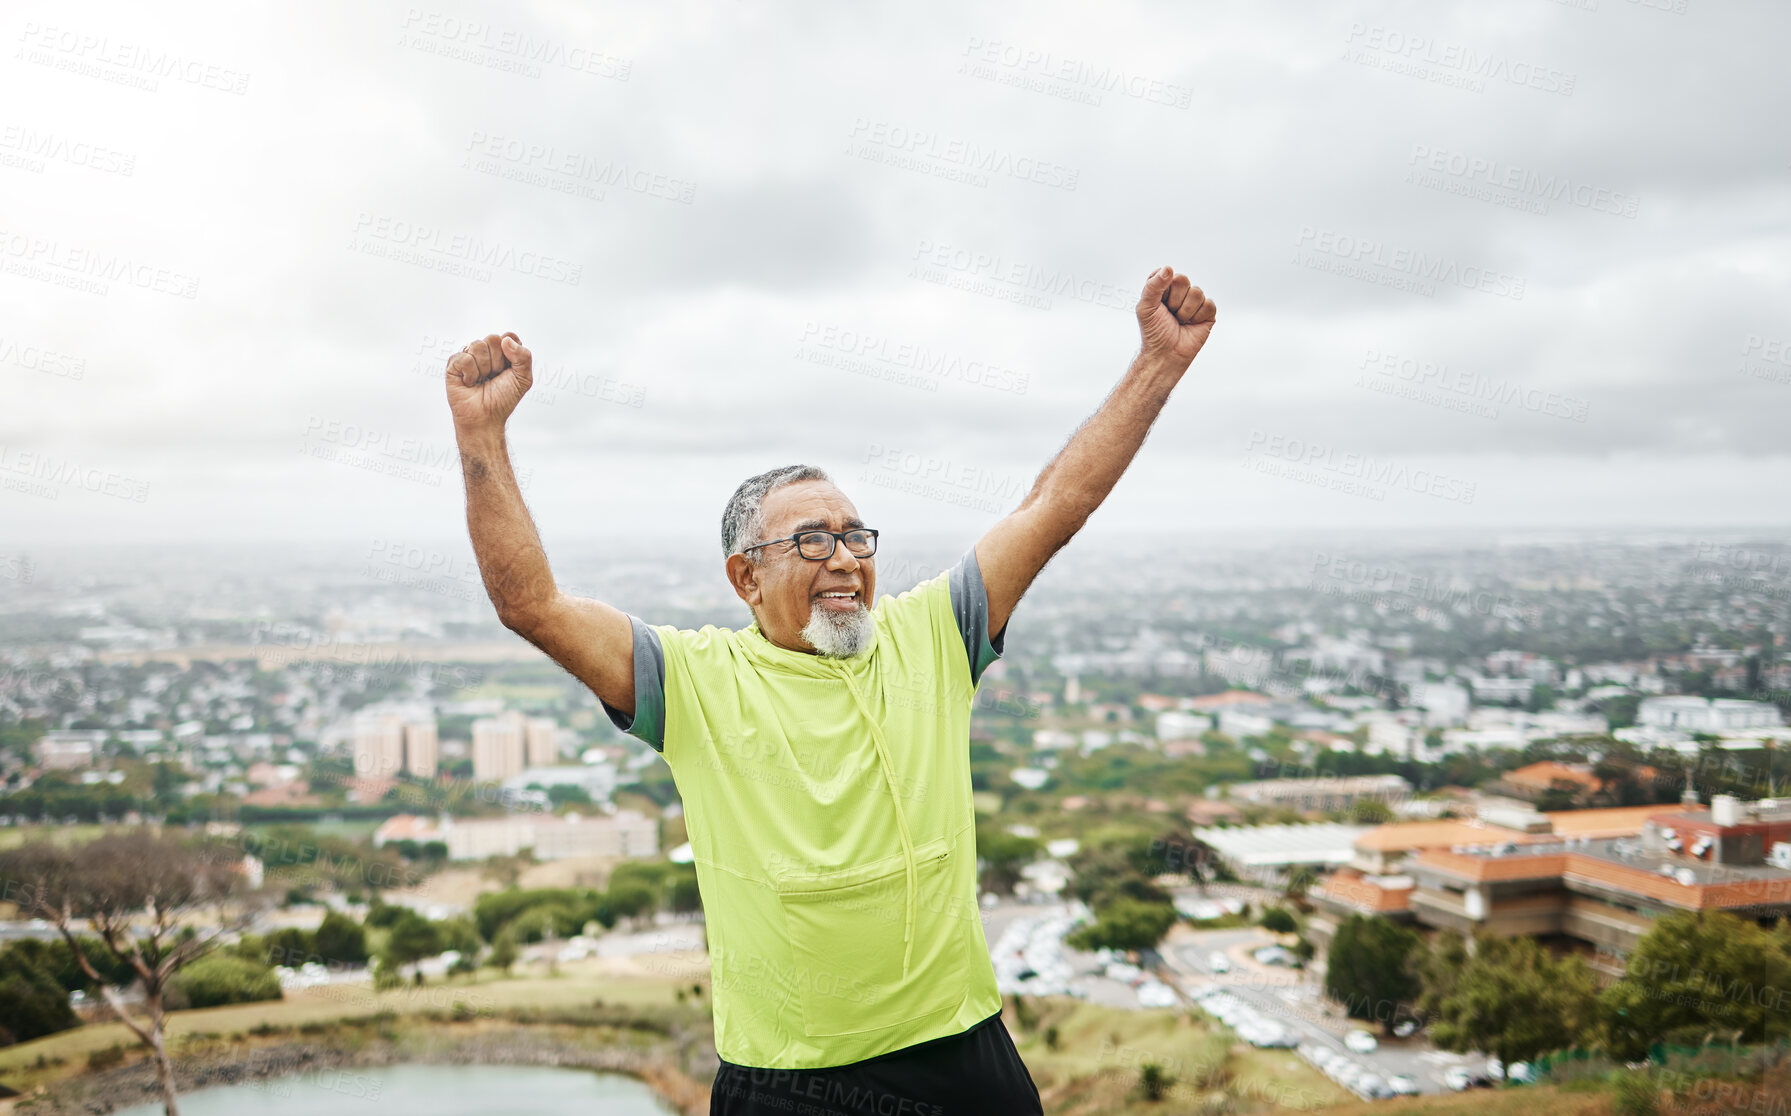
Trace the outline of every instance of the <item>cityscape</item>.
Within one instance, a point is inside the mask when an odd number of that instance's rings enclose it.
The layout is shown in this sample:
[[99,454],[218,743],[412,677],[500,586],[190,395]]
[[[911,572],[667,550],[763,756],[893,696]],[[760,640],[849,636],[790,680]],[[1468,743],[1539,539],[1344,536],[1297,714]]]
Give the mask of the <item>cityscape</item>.
[[[1275,1090],[1232,1090],[1246,1106],[1296,1107],[1559,1079],[1563,1049],[1614,1049],[1615,1036],[1505,1028],[1421,984],[1384,994],[1447,942],[1531,942],[1583,980],[1582,1013],[1626,991],[1675,913],[1782,931],[1791,921],[1791,766],[1777,753],[1791,737],[1791,539],[1770,534],[1510,533],[1475,540],[1353,535],[1298,546],[1285,539],[1185,539],[1156,551],[1149,593],[1114,587],[1146,540],[1090,538],[1052,564],[1026,596],[972,699],[970,746],[984,937],[1028,1051],[1080,1011],[1205,1017],[1280,1064]],[[448,548],[389,561],[313,555],[118,567],[75,554],[16,553],[0,601],[0,825],[11,848],[50,830],[85,837],[146,826],[208,836],[276,901],[236,932],[233,959],[270,975],[260,991],[298,1003],[436,981],[465,1009],[492,967],[648,985],[688,979],[699,1003],[708,969],[691,849],[674,780],[657,750],[618,729],[588,689],[498,623],[488,601],[460,592],[477,564]],[[714,565],[696,548],[647,572],[591,554],[568,558],[594,588],[650,622],[738,627],[746,616]],[[1046,1078],[1206,1095],[1201,1068],[1125,1039],[1106,1042],[1095,1072]],[[946,572],[955,543],[918,539],[890,549],[884,599]],[[1409,934],[1407,967],[1392,975],[1337,965],[1370,924]],[[56,929],[20,906],[5,940],[56,944]],[[1744,1041],[1782,1041],[1788,1022],[1773,1009],[1736,1024]],[[1726,1016],[1709,1006],[1710,1020],[1663,1018],[1649,1041],[1675,1041]],[[102,1026],[105,1011],[78,977],[76,1017]],[[344,957],[320,945],[336,924],[352,928]],[[706,1058],[700,1041],[681,1053],[699,1079]]]

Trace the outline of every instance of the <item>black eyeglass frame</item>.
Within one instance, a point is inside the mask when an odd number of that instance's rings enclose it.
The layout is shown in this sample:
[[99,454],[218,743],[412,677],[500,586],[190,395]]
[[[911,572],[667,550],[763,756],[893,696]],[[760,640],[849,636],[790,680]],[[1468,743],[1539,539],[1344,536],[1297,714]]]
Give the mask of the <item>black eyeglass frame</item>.
[[[765,542],[742,548],[742,553],[783,542],[795,543],[797,555],[809,561],[825,561],[831,559],[848,534],[865,534],[870,536],[871,553],[864,555],[853,554],[848,546],[848,554],[860,560],[874,556],[878,545],[879,531],[875,529],[853,528],[842,532],[833,532],[816,529],[810,529],[798,532],[790,536]],[[800,538],[810,535],[828,535],[832,543],[827,553],[818,557],[811,557],[801,552]]]

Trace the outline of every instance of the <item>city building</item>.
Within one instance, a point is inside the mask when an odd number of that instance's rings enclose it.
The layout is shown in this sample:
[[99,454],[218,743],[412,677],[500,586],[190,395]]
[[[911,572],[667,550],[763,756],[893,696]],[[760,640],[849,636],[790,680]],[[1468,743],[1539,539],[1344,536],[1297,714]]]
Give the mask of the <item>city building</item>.
[[1635,717],[1638,725],[1662,729],[1676,729],[1693,732],[1720,733],[1730,730],[1777,727],[1783,725],[1783,718],[1774,703],[1734,699],[1708,699],[1687,695],[1673,695],[1642,699]]
[[434,778],[439,770],[439,744],[436,725],[432,720],[427,722],[417,722],[404,725],[404,767],[406,772],[414,777],[426,779]]
[[1370,829],[1355,840],[1351,860],[1307,894],[1316,908],[1308,929],[1315,941],[1327,944],[1341,919],[1353,914],[1368,914],[1431,925],[1421,888],[1426,877],[1420,870],[1432,853],[1469,856],[1496,855],[1508,858],[1525,850],[1589,846],[1591,842],[1638,838],[1662,806],[1538,812],[1526,802],[1489,796],[1480,799],[1475,819],[1388,824]]
[[[1585,955],[1595,969],[1609,976],[1621,975],[1622,961],[1660,915],[1674,911],[1722,910],[1766,922],[1791,914],[1791,804],[1771,800],[1749,803],[1717,795],[1707,810],[1694,804],[1550,813],[1548,833],[1526,833],[1489,826],[1486,840],[1462,840],[1471,830],[1435,830],[1428,840],[1408,841],[1403,858],[1373,860],[1375,837],[1357,845],[1361,857],[1311,895],[1322,916],[1312,928],[1320,939],[1334,931],[1336,919],[1350,913],[1374,913],[1442,930],[1534,935]],[[1369,873],[1369,869],[1398,869],[1398,876]]]
[[524,722],[526,765],[531,768],[555,766],[559,761],[558,734],[560,728],[553,719],[544,717],[529,717]]
[[1354,854],[1353,842],[1371,827],[1324,823],[1300,825],[1195,828],[1194,837],[1212,850],[1239,877],[1274,886],[1288,868],[1299,866],[1321,869],[1332,868],[1348,863]]
[[92,764],[108,734],[102,730],[58,730],[45,733],[34,745],[34,751],[40,765],[49,770],[65,770],[83,768]]
[[1310,777],[1267,780],[1234,784],[1229,789],[1229,798],[1235,804],[1250,804],[1306,811],[1328,812],[1348,809],[1359,801],[1372,800],[1390,803],[1410,796],[1411,784],[1400,775],[1348,776],[1314,775]]
[[1487,788],[1494,793],[1534,802],[1550,791],[1563,791],[1571,795],[1574,804],[1581,804],[1602,788],[1602,781],[1593,773],[1590,765],[1545,761],[1528,765],[1506,773]]
[[512,791],[523,791],[534,785],[546,789],[558,786],[576,786],[583,790],[593,803],[602,804],[610,800],[618,781],[617,766],[609,761],[583,764],[527,768],[503,781],[503,788]]
[[1431,727],[1451,727],[1465,722],[1471,702],[1468,691],[1456,682],[1420,682],[1410,685],[1411,705],[1425,711],[1425,725]]
[[398,715],[374,712],[356,715],[353,728],[353,762],[355,775],[364,778],[388,778],[399,773],[403,766],[403,721]]
[[427,704],[378,705],[357,713],[352,721],[351,742],[355,775],[364,779],[391,779],[405,772],[428,779],[436,774],[439,760],[434,712]]
[[515,814],[500,818],[458,819],[444,815],[434,822],[414,815],[397,815],[383,823],[373,836],[375,846],[406,839],[419,842],[440,841],[447,845],[452,860],[479,860],[494,856],[514,856],[528,848],[539,861],[580,857],[645,858],[659,855],[658,822],[634,810],[624,809],[609,815],[587,816],[577,815]]
[[472,725],[472,756],[474,781],[483,783],[502,782],[521,772],[526,765],[526,719],[519,713],[512,711],[494,717],[475,720]]
[[1496,703],[1523,703],[1529,701],[1536,681],[1528,677],[1471,676],[1468,680],[1472,688],[1474,699],[1479,702]]

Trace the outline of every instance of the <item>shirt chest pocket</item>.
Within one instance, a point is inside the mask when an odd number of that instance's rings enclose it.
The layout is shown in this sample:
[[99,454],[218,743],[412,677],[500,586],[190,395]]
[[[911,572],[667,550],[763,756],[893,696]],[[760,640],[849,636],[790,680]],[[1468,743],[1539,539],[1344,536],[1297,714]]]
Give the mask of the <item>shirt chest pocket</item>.
[[914,939],[908,976],[902,977],[908,882],[902,858],[826,873],[787,875],[774,883],[783,914],[808,1036],[844,1035],[886,1028],[957,1007],[965,999],[968,971],[962,920],[939,916],[955,909],[956,859],[950,842],[942,837],[915,847]]

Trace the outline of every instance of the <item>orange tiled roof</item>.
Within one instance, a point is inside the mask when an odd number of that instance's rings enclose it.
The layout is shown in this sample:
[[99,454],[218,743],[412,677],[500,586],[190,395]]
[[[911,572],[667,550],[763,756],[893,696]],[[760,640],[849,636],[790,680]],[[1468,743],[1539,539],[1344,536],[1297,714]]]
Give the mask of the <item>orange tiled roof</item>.
[[1547,791],[1556,780],[1574,783],[1589,791],[1596,791],[1600,786],[1600,780],[1589,771],[1552,761],[1545,761],[1528,765],[1509,772],[1503,777],[1506,783]]
[[1417,855],[1416,864],[1444,871],[1459,878],[1479,882],[1557,877],[1567,880],[1598,883],[1673,906],[1691,910],[1791,903],[1791,877],[1752,879],[1721,883],[1684,885],[1640,867],[1624,865],[1579,852],[1485,857],[1431,850]]
[[1222,693],[1195,698],[1189,702],[1189,707],[1197,711],[1210,710],[1230,705],[1253,704],[1268,704],[1272,700],[1264,695],[1244,690],[1229,690]]
[[1430,848],[1446,848],[1460,844],[1484,844],[1524,838],[1522,834],[1501,827],[1461,820],[1443,820],[1422,822],[1392,823],[1378,826],[1361,835],[1354,843],[1358,850],[1379,852],[1408,851]]
[[1352,871],[1344,871],[1326,880],[1318,891],[1323,896],[1343,904],[1371,913],[1383,913],[1410,909],[1411,888],[1390,889],[1381,887]]
[[1675,807],[1663,805],[1549,812],[1544,815],[1550,822],[1556,835],[1589,837],[1596,839],[1639,835],[1648,819],[1655,814],[1673,811]]

